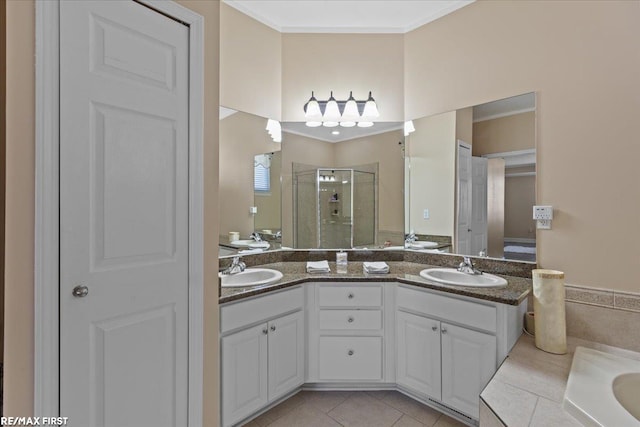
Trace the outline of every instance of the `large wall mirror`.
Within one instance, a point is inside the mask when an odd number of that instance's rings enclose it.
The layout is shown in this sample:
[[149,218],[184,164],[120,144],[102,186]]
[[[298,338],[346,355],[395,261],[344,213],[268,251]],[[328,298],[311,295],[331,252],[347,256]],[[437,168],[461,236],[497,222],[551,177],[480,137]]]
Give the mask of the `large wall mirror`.
[[418,241],[449,242],[451,251],[460,254],[536,262],[535,222],[532,218],[532,207],[535,203],[536,150],[536,126],[535,93],[529,93],[475,106],[413,120],[415,131],[406,137],[405,181],[405,232],[416,235]]
[[[220,147],[219,156],[220,256],[279,249],[281,244],[282,219],[281,170],[282,161],[281,144],[274,141],[266,130],[267,119],[259,116],[223,107],[220,107],[220,129],[219,133]],[[256,231],[262,241],[255,240],[250,237]]]

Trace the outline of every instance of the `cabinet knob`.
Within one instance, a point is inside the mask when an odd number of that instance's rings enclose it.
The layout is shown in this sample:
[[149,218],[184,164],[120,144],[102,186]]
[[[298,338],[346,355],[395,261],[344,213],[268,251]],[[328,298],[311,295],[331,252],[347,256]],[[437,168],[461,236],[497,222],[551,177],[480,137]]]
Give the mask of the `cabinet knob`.
[[262,333],[266,335],[267,333],[268,335],[268,330],[269,329],[265,328],[262,330]]
[[354,294],[353,293],[349,293],[348,296],[349,299],[353,299],[354,298]]
[[443,327],[441,330],[442,333],[445,334],[447,333],[447,329]]
[[349,318],[348,316],[348,321],[349,323],[353,323],[354,321],[354,319],[351,315]]
[[79,285],[75,287],[74,287],[72,291],[73,296],[78,298],[85,297],[88,295],[89,291],[87,286]]
[[349,350],[348,353],[349,357],[350,356],[354,355],[354,351],[353,350]]
[[275,325],[271,325],[270,329],[271,331],[275,331],[276,330],[276,326]]
[[432,331],[436,331],[438,328],[438,327],[434,325],[433,327],[432,325]]

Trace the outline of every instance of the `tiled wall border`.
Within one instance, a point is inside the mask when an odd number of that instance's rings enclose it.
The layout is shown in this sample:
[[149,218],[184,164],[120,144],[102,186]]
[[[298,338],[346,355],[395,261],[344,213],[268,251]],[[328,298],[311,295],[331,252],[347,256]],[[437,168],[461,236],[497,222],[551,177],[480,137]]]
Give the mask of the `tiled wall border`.
[[635,293],[581,286],[577,285],[565,284],[565,301],[584,304],[635,312],[640,312],[640,293]]

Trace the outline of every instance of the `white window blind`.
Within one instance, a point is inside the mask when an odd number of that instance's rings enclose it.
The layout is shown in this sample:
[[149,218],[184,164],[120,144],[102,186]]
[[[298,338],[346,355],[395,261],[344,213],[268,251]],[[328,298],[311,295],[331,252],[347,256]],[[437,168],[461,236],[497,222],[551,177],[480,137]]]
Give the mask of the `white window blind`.
[[265,193],[270,192],[270,159],[268,155],[259,155],[255,157],[254,168],[254,192],[260,192]]

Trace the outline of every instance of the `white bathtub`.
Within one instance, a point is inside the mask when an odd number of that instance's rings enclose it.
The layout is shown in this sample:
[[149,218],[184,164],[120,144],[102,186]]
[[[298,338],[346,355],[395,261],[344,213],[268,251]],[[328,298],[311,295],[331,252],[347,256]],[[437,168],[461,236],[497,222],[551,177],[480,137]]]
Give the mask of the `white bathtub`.
[[562,407],[585,426],[594,427],[640,427],[640,361],[583,347],[577,347],[575,352]]

